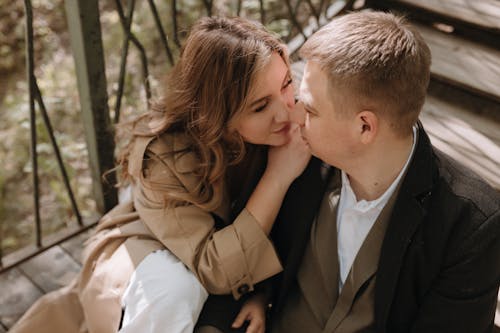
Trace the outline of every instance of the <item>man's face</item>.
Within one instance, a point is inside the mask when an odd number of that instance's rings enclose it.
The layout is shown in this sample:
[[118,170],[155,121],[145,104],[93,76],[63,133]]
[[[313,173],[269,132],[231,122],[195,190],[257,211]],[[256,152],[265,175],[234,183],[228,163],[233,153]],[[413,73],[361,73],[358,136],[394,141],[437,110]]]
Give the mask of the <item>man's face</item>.
[[339,101],[348,101],[343,95],[328,83],[328,78],[317,63],[309,61],[305,65],[304,75],[300,85],[299,102],[293,113],[292,120],[300,125],[303,138],[308,144],[313,155],[331,165],[345,170],[357,153],[359,147],[355,130],[355,111],[347,109],[340,110],[341,107],[346,108],[348,103],[343,103]]

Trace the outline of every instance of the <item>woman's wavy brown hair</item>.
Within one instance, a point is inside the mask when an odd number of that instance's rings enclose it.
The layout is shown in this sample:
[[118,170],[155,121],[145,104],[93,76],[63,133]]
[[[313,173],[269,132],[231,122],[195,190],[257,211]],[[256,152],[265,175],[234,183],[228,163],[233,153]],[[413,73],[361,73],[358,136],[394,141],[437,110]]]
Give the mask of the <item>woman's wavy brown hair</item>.
[[[195,171],[200,180],[198,187],[189,193],[183,187],[168,187],[158,184],[158,189],[166,192],[165,197],[177,203],[185,203],[194,204],[208,210],[214,209],[220,204],[222,185],[228,166],[242,160],[245,153],[245,145],[241,137],[229,128],[230,120],[247,106],[249,96],[257,74],[269,61],[273,52],[277,52],[288,66],[288,57],[286,46],[277,38],[258,23],[241,18],[223,18],[207,17],[201,19],[193,26],[181,51],[180,58],[167,77],[164,96],[150,111],[136,119],[131,142],[125,150],[121,157],[122,176],[128,177],[127,170],[129,153],[135,136],[158,136],[165,132],[182,133],[187,137],[190,144],[189,150],[195,153],[200,163]],[[148,128],[146,133],[138,128]],[[140,122],[148,126],[137,126]]]

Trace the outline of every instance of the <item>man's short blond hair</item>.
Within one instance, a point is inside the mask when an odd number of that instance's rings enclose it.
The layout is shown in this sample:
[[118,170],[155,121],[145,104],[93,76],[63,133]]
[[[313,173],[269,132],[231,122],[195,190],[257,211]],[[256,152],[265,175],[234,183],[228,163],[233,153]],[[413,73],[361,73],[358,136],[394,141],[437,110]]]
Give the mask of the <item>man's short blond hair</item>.
[[347,103],[360,103],[362,107],[371,107],[389,120],[391,126],[400,134],[409,134],[417,119],[424,102],[429,81],[431,57],[430,50],[419,33],[403,18],[390,13],[376,12],[353,12],[335,19],[312,35],[300,50],[300,56],[306,60],[316,62],[328,76],[330,85],[329,89],[339,89],[346,94]]

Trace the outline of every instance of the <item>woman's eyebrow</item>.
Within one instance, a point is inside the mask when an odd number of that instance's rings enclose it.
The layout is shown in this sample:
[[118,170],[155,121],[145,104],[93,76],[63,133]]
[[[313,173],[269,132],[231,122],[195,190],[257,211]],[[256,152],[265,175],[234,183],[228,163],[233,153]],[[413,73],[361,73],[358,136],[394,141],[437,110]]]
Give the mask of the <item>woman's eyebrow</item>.
[[269,95],[258,99],[250,104],[250,107],[252,107],[269,98]]

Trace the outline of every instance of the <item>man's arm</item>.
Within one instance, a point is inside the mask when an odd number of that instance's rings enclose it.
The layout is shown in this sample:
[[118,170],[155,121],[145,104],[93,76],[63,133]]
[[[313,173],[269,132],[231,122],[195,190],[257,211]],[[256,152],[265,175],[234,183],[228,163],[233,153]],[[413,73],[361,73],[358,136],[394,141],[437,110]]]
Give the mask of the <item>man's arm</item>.
[[411,332],[416,333],[446,332],[461,333],[486,333],[492,332],[500,280],[500,212],[497,211],[456,246],[450,247],[449,251],[451,260],[447,260],[446,265],[437,278],[421,305]]

